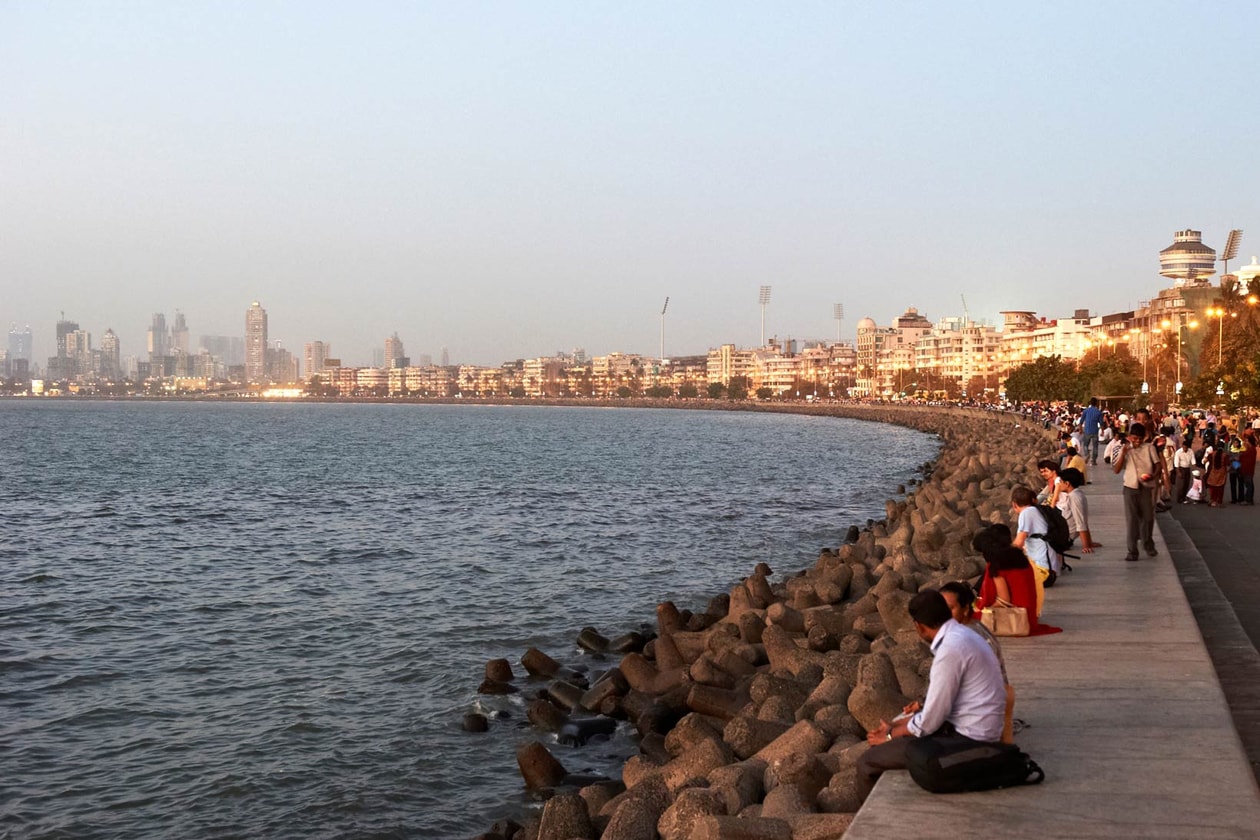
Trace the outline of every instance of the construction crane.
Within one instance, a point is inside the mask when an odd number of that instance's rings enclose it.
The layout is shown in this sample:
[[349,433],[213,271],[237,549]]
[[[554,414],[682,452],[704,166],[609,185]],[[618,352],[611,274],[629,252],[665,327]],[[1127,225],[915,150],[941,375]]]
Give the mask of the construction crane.
[[966,327],[970,320],[965,299],[965,295],[960,293],[960,297],[962,304],[964,316],[964,321],[963,326]]

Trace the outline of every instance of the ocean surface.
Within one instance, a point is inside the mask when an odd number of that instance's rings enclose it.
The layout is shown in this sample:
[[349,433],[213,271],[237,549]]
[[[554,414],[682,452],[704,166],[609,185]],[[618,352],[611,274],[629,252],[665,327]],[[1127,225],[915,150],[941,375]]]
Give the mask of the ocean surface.
[[[10,401],[0,405],[0,838],[461,838],[530,806],[515,765],[514,748],[530,737],[522,696],[477,697],[488,658],[518,659],[532,645],[593,674],[614,663],[580,654],[573,640],[585,625],[611,636],[651,623],[658,600],[698,609],[764,560],[778,573],[810,566],[821,547],[840,544],[848,525],[882,516],[884,500],[938,450],[936,438],[901,428],[832,418],[752,413],[586,408],[398,405]],[[607,742],[555,749],[569,771],[614,772],[635,747],[624,729]],[[488,734],[462,732],[462,716],[477,709],[493,716]]]

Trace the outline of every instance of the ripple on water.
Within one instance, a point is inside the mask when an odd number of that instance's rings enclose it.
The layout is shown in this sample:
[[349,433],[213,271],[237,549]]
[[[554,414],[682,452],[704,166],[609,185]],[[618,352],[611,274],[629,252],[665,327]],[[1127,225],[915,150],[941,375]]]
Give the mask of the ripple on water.
[[[0,590],[0,723],[0,769],[0,834],[36,837],[468,837],[495,819],[536,805],[523,792],[512,753],[529,736],[524,695],[476,696],[486,660],[518,657],[532,645],[596,676],[611,662],[579,653],[573,640],[584,625],[614,636],[652,620],[661,598],[699,607],[763,559],[779,570],[811,563],[820,545],[839,542],[849,523],[881,515],[885,493],[933,455],[938,442],[918,433],[848,421],[782,416],[650,411],[410,406],[0,403],[0,469],[7,512]],[[568,768],[614,773],[634,748],[628,727],[584,749],[552,745]],[[490,735],[466,734],[459,721],[471,709],[492,717]]]

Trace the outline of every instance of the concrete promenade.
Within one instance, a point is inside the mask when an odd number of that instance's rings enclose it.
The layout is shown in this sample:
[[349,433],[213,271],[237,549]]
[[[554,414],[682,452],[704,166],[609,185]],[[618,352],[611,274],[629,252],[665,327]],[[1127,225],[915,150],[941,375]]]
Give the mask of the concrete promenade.
[[[956,839],[959,835],[1052,838],[1254,838],[1260,836],[1260,793],[1206,645],[1178,576],[1178,565],[1191,577],[1202,612],[1220,612],[1221,598],[1200,560],[1194,563],[1195,546],[1166,514],[1160,515],[1156,533],[1159,557],[1124,562],[1124,520],[1120,480],[1102,463],[1090,473],[1094,483],[1084,488],[1090,501],[1092,533],[1105,547],[1072,563],[1075,570],[1048,592],[1042,620],[1066,631],[1053,636],[1002,641],[1009,675],[1017,692],[1015,715],[1031,724],[1016,740],[1042,767],[1048,776],[1042,785],[972,794],[932,795],[918,788],[903,770],[885,774],[845,835],[850,840],[899,837]],[[1176,567],[1162,530],[1175,531]],[[1225,643],[1237,654],[1246,655],[1236,634]]]

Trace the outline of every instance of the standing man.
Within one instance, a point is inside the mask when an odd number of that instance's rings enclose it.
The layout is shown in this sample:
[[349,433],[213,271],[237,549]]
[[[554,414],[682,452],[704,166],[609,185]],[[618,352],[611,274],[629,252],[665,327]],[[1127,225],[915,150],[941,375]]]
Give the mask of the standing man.
[[1173,465],[1176,482],[1176,501],[1180,503],[1186,503],[1186,496],[1191,483],[1192,471],[1196,465],[1196,459],[1191,447],[1192,441],[1190,435],[1184,435],[1181,440],[1181,446],[1175,453],[1173,459]]
[[1168,483],[1163,460],[1156,451],[1154,445],[1146,441],[1147,430],[1139,421],[1130,425],[1126,441],[1116,458],[1113,468],[1116,473],[1123,472],[1123,492],[1127,534],[1127,550],[1126,561],[1137,561],[1139,538],[1149,557],[1157,556],[1153,535],[1155,507],[1154,495],[1158,488]]
[[871,746],[858,760],[857,785],[864,800],[883,771],[906,768],[906,747],[915,738],[958,736],[982,743],[998,742],[1002,738],[1006,700],[1005,684],[997,656],[981,636],[955,621],[943,596],[937,590],[926,590],[915,595],[907,606],[919,637],[929,644],[933,655],[927,695],[921,710],[890,723],[882,720],[879,727],[869,732],[867,739]]
[[1081,427],[1084,437],[1084,447],[1082,454],[1089,464],[1097,466],[1098,456],[1100,422],[1102,414],[1096,397],[1091,397],[1087,406],[1081,414]]

